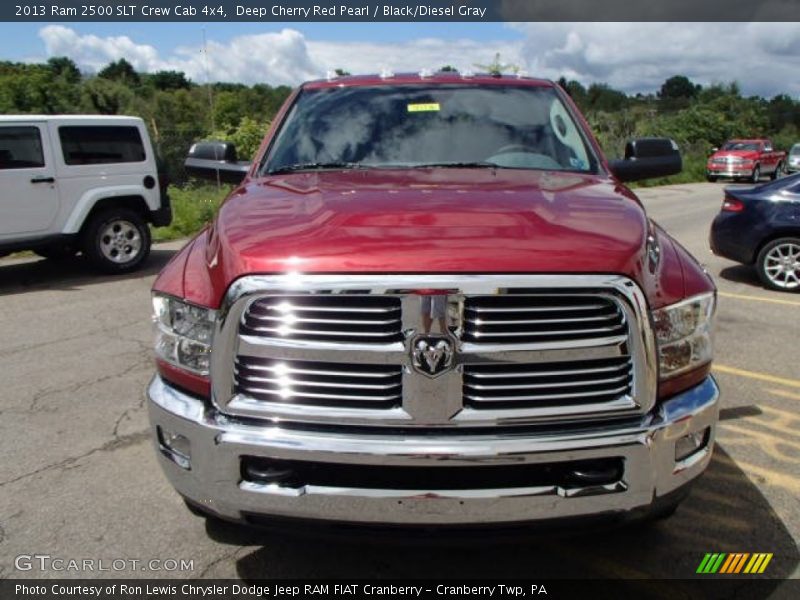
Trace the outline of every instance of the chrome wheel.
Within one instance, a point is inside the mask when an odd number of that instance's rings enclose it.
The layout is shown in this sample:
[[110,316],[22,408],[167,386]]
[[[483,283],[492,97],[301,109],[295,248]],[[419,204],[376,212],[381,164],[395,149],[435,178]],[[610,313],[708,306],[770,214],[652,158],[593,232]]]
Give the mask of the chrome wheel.
[[787,241],[773,246],[764,256],[762,267],[764,273],[771,284],[778,288],[792,290],[800,288],[800,242]]
[[108,260],[117,264],[124,264],[136,259],[142,249],[142,237],[136,225],[127,220],[117,219],[107,223],[100,232],[99,241],[99,248],[103,256]]

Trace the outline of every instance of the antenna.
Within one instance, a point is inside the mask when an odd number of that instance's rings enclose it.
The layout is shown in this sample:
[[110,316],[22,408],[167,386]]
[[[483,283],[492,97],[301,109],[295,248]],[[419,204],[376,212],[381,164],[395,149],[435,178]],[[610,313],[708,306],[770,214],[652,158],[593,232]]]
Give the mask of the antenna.
[[[214,111],[213,91],[210,81],[210,73],[208,57],[208,53],[206,35],[206,29],[204,25],[201,29],[202,33],[202,42],[204,62],[204,66],[208,96],[212,132],[216,131]],[[217,187],[221,188],[220,172],[218,168],[216,171]],[[215,160],[222,160],[218,153],[221,148],[215,147],[214,152]]]

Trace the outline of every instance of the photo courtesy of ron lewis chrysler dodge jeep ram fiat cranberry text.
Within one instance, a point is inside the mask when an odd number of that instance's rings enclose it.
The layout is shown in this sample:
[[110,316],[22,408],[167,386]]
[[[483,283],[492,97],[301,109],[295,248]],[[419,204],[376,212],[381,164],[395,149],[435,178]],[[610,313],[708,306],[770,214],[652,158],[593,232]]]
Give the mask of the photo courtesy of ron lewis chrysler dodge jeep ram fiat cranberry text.
[[[622,182],[679,172],[682,160],[672,140],[652,138],[630,141],[623,160],[608,162],[570,98],[552,82],[528,78],[443,74],[348,77],[306,83],[287,100],[242,181],[232,192],[213,221],[166,266],[154,284],[157,374],[147,390],[154,442],[165,474],[194,512],[250,524],[326,522],[420,526],[511,524],[587,516],[652,518],[669,516],[710,461],[718,415],[718,388],[710,373],[716,287],[695,259],[648,218],[638,199]],[[190,160],[196,172],[229,177],[227,163],[198,143]]]

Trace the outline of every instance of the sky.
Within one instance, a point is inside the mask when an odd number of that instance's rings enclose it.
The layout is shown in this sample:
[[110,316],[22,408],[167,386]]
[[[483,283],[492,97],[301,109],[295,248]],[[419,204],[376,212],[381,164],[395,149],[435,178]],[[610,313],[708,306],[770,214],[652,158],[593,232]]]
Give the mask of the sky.
[[[463,70],[491,62],[498,51],[502,62],[518,65],[527,75],[556,79],[562,76],[584,83],[603,82],[629,93],[654,93],[669,76],[681,74],[702,85],[737,81],[745,95],[757,94],[769,97],[782,92],[800,99],[800,23],[365,23],[51,23],[0,24],[0,60],[42,61],[52,56],[70,56],[85,72],[95,72],[111,61],[124,57],[140,71],[182,70],[195,82],[218,81],[295,85],[305,80],[324,77],[327,72],[339,67],[353,73],[374,73],[386,69],[397,72],[439,68],[447,63]],[[207,40],[207,58],[203,51],[203,35]]]

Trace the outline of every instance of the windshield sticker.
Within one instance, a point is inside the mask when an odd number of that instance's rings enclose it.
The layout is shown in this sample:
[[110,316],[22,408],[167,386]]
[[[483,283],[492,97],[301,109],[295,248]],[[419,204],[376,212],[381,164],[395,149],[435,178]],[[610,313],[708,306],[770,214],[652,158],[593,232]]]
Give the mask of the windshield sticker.
[[416,103],[414,104],[407,104],[407,112],[436,112],[440,111],[440,103]]
[[569,161],[572,167],[578,170],[585,170],[586,168],[586,162],[578,158],[572,157],[569,160]]

